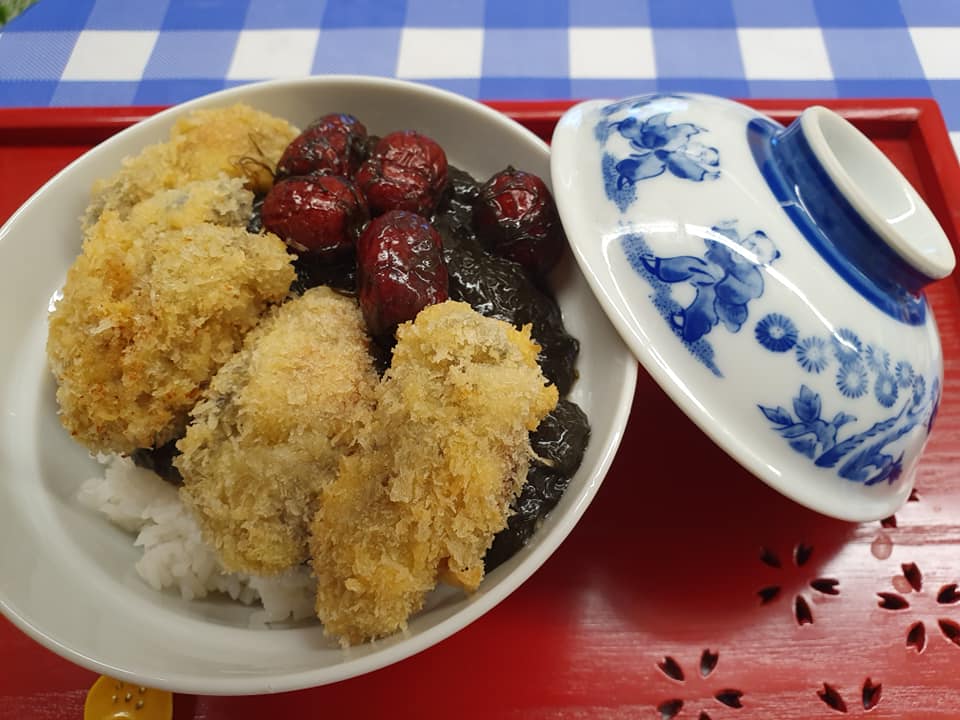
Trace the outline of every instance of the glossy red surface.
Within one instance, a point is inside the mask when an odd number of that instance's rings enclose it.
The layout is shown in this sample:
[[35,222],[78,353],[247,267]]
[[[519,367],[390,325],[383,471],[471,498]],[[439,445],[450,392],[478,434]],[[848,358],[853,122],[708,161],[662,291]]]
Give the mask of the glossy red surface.
[[[331,717],[714,718],[956,718],[960,715],[960,395],[960,285],[956,275],[933,285],[928,292],[942,335],[947,369],[939,418],[920,469],[916,494],[894,518],[857,525],[830,520],[797,506],[756,481],[706,439],[642,372],[631,419],[621,450],[598,496],[568,540],[532,579],[489,614],[441,644],[403,662],[362,677],[307,691],[262,697],[175,697],[175,720],[320,716]],[[960,250],[960,170],[937,107],[930,101],[828,101],[872,137],[919,189]],[[152,108],[0,111],[0,217],[4,218],[50,175],[93,144],[154,110]],[[0,619],[0,719],[80,717],[86,692],[97,677],[40,647],[5,621]],[[493,103],[546,138],[568,103],[512,103]],[[787,123],[808,101],[751,101],[751,105]],[[682,469],[664,459],[663,447],[684,456]]]

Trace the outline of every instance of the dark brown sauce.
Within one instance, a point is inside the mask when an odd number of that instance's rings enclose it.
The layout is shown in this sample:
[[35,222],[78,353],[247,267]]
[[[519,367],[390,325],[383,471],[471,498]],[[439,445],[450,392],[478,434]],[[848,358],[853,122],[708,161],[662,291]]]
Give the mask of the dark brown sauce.
[[545,376],[557,386],[562,399],[531,436],[531,445],[537,457],[530,465],[526,482],[513,505],[507,528],[498,533],[485,558],[487,572],[508,559],[526,544],[545,515],[556,506],[582,460],[590,434],[588,419],[580,408],[566,397],[576,379],[576,362],[579,352],[579,342],[567,333],[556,301],[517,263],[486,252],[478,241],[473,226],[473,203],[479,193],[480,184],[466,172],[450,166],[447,188],[438,210],[432,219],[444,242],[445,258],[450,281],[449,291],[451,299],[466,301],[479,313],[506,321],[517,327],[531,323],[533,337],[541,346],[539,362]]
[[131,454],[131,458],[136,465],[153,471],[162,478],[176,486],[182,485],[183,479],[179,471],[174,464],[175,458],[180,455],[180,451],[176,448],[176,443],[180,438],[176,438],[157,448],[143,448],[136,450]]

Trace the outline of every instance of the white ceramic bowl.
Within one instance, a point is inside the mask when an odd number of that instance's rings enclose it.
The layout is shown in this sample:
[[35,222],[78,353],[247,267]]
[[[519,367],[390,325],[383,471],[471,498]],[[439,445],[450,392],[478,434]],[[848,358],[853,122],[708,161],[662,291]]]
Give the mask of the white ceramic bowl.
[[[853,521],[877,520],[895,512],[907,498],[937,409],[943,382],[943,358],[935,320],[920,288],[952,272],[955,260],[948,240],[929,209],[892,163],[851,124],[823,107],[808,108],[788,130],[746,107],[722,98],[692,94],[669,94],[580,103],[563,116],[553,137],[552,176],[561,216],[579,262],[611,317],[648,372],[713,440],[759,478],[789,497],[826,515]],[[675,458],[678,474],[683,472],[684,458]]]
[[78,506],[74,496],[84,480],[103,471],[58,423],[53,380],[45,365],[46,318],[50,299],[59,288],[80,247],[79,220],[94,180],[116,171],[122,159],[166,137],[174,120],[194,109],[242,101],[303,126],[313,118],[332,111],[354,113],[375,134],[410,127],[432,136],[446,149],[450,162],[483,179],[509,164],[549,177],[549,147],[522,126],[477,103],[446,92],[409,83],[360,77],[332,77],[263,83],[224,91],[172,108],[117,135],[77,160],[43,187],[0,229],[0,378],[0,610],[21,629],[52,650],[81,665],[132,682],[176,691],[209,694],[253,694],[306,688],[368,672],[425,649],[467,625],[509,595],[552,554],[589,505],[614,456],[628,418],[636,379],[636,362],[611,325],[576,266],[569,258],[557,269],[553,281],[568,330],[581,340],[580,377],[570,397],[586,411],[592,427],[591,440],[581,467],[561,501],[525,548],[490,574],[470,598],[448,588],[435,591],[424,610],[411,620],[408,632],[343,651],[323,636],[320,624],[265,630],[249,629],[250,609],[226,600],[183,601],[177,594],[153,591],[133,570],[138,554],[131,537],[99,515]]

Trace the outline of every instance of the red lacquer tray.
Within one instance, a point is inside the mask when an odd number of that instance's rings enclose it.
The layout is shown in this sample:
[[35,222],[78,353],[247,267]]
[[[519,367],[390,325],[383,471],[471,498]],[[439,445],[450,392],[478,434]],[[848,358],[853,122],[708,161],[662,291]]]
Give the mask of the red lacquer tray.
[[[941,331],[946,361],[944,394],[938,421],[920,469],[916,493],[896,517],[859,525],[834,521],[798,507],[753,478],[714,446],[642,372],[626,437],[598,497],[565,543],[535,576],[493,611],[442,644],[391,667],[330,686],[288,694],[241,698],[176,696],[174,720],[279,717],[425,717],[781,719],[871,716],[877,718],[960,718],[960,288],[956,276],[932,285],[928,292]],[[5,218],[49,176],[92,145],[153,112],[156,108],[0,110],[0,221]],[[846,116],[877,142],[921,192],[960,249],[960,169],[937,106],[929,100],[823,101]],[[55,656],[0,619],[0,720],[80,718],[85,694],[96,676]],[[492,104],[548,139],[559,116],[570,102]],[[748,101],[781,122],[789,122],[809,101]]]

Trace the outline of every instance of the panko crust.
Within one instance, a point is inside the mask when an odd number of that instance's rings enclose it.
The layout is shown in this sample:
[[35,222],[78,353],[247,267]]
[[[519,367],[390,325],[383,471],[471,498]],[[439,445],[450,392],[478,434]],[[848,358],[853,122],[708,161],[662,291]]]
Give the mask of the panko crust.
[[343,457],[337,479],[325,486],[311,530],[311,559],[318,582],[316,610],[327,631],[347,645],[386,635],[405,627],[408,617],[422,607],[424,598],[442,576],[470,591],[478,587],[483,575],[483,558],[495,534],[506,526],[510,506],[525,480],[530,455],[529,434],[558,402],[557,389],[546,381],[536,361],[539,346],[531,339],[529,326],[519,331],[503,321],[482,317],[466,304],[451,301],[425,308],[414,321],[399,327],[392,363],[377,391],[377,409],[367,433],[366,452]]
[[199,520],[205,535],[229,570],[264,575],[276,574],[308,559],[308,531],[322,487],[334,478],[341,456],[356,451],[362,429],[371,423],[377,380],[362,317],[355,301],[320,286],[278,308],[248,335],[242,350],[223,366],[194,412],[185,437],[177,445],[183,454],[175,461],[185,481],[180,494]]
[[283,242],[274,235],[252,235],[235,223],[248,212],[253,198],[240,182],[223,178],[161,193],[136,206],[124,220],[115,210],[105,211],[85,235],[81,254],[69,270],[61,297],[50,316],[47,349],[48,362],[56,379],[61,422],[73,437],[93,451],[126,453],[163,444],[183,433],[188,413],[217,369],[239,348],[243,338],[269,306],[284,299],[296,274]]
[[177,121],[173,127],[168,141],[149,146],[136,156],[124,160],[122,168],[111,177],[98,181],[93,188],[91,203],[84,218],[84,227],[90,227],[104,210],[114,210],[124,219],[135,205],[159,192],[180,187],[189,182],[214,179],[221,175],[241,179],[250,191],[265,193],[272,184],[272,173],[285,148],[298,134],[299,130],[287,121],[243,104],[195,111]]
[[297,129],[285,121],[241,104],[226,108],[197,111],[176,122],[169,141],[145,148],[140,154],[127,160],[112,178],[96,183],[85,218],[82,252],[68,272],[61,298],[50,316],[47,348],[48,362],[55,376],[62,423],[75,438],[93,451],[125,453],[161,445],[183,434],[187,414],[216,370],[238,349],[243,338],[269,306],[285,299],[296,273],[283,243],[274,234],[252,235],[245,231],[262,169],[252,173],[238,158],[262,158],[253,164],[274,164]]

